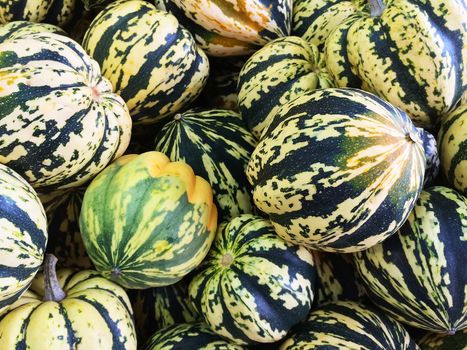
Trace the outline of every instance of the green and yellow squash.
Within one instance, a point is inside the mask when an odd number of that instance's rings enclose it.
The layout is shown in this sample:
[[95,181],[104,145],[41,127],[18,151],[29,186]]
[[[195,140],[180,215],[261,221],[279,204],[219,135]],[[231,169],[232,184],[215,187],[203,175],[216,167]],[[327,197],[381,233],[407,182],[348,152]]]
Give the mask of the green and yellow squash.
[[78,9],[81,4],[81,0],[4,0],[0,2],[0,23],[6,23],[14,21],[19,21],[42,22],[57,25],[61,27],[64,27],[71,22],[77,13]]
[[123,153],[129,143],[131,126],[131,119],[124,101],[114,93],[108,80],[101,76],[98,64],[87,55],[76,42],[64,36],[52,33],[42,32],[7,40],[0,44],[0,108],[2,112],[0,116],[0,162],[14,169],[27,180],[35,188],[45,192],[51,189],[73,187],[84,184],[104,168],[109,162]]
[[194,306],[214,332],[238,344],[272,343],[285,337],[288,331],[295,325],[306,318],[313,301],[316,272],[312,254],[303,247],[290,244],[278,237],[269,221],[257,216],[245,214],[220,225],[211,249],[207,257],[196,271],[189,286],[189,294]]
[[467,103],[460,106],[456,109],[443,120],[441,126],[438,136],[439,153],[441,161],[441,169],[445,179],[450,186],[467,196]]
[[101,66],[103,75],[112,83],[116,91],[126,102],[135,123],[157,123],[186,106],[199,95],[207,80],[209,71],[209,62],[203,51],[198,48],[191,34],[179,24],[178,20],[171,14],[156,9],[154,5],[144,1],[135,0],[133,1],[117,2],[108,6],[100,12],[91,24],[83,40],[83,47]]
[[467,327],[467,273],[465,267],[465,253],[467,249],[467,199],[456,191],[445,187],[438,186],[425,189],[421,194],[407,221],[397,234],[382,243],[362,252],[355,254],[355,262],[363,283],[371,300],[399,321],[415,327],[439,333],[453,333]]
[[421,338],[418,342],[421,350],[463,350],[467,349],[467,328],[465,328],[453,335],[445,334],[434,333],[430,333]]
[[193,350],[197,349],[214,350],[242,350],[247,349],[239,345],[236,345],[224,339],[215,333],[206,325],[202,323],[183,323],[170,326],[156,332],[147,343],[144,348],[144,350]]
[[186,323],[191,323],[200,319],[200,315],[195,310],[188,296],[188,283],[185,278],[182,280],[174,284],[165,287],[151,288],[144,290],[133,290],[129,291],[129,295],[134,311],[136,328],[139,338],[144,342],[156,331],[175,324]]
[[252,134],[248,131],[244,122],[238,113],[227,110],[211,110],[193,109],[182,114],[178,114],[162,128],[155,138],[155,150],[164,153],[173,161],[183,161],[192,167],[194,172],[208,181],[213,189],[214,200],[219,211],[219,221],[229,220],[243,213],[251,213],[253,209],[251,194],[251,188],[246,177],[245,170],[255,146],[256,142]]
[[127,288],[140,289],[170,285],[177,282],[199,265],[208,252],[215,234],[217,223],[217,212],[213,199],[211,187],[205,180],[194,174],[192,168],[183,162],[171,162],[164,154],[157,152],[148,152],[140,155],[126,155],[111,164],[92,181],[85,192],[80,217],[80,229],[87,252],[96,268],[103,276],[112,280]]
[[42,23],[38,23],[26,21],[14,21],[6,24],[0,25],[0,43],[10,39],[19,38],[22,36],[37,33],[43,32],[47,32],[59,34],[66,35],[66,34],[61,28],[54,25]]
[[0,315],[4,313],[27,289],[42,263],[48,238],[46,216],[42,205],[36,193],[26,181],[10,168],[0,164],[0,285]]
[[333,31],[339,25],[362,8],[368,0],[355,0],[351,1],[347,0],[294,0],[292,23],[292,35],[299,36],[311,44],[315,45],[319,48],[320,52],[324,52],[325,41]]
[[315,251],[311,251],[317,271],[316,286],[316,296],[314,300],[316,305],[321,305],[329,302],[340,301],[361,301],[365,299],[365,292],[363,286],[359,280],[358,275],[353,262],[352,256],[347,254],[340,254]]
[[332,88],[307,92],[279,109],[252,155],[246,173],[253,188],[253,198],[256,206],[270,217],[277,233],[287,241],[318,250],[336,252],[352,252],[366,249],[382,241],[397,231],[409,214],[422,188],[425,166],[425,158],[422,140],[417,129],[406,114],[370,93],[353,89],[336,89]]
[[13,309],[4,317],[0,321],[0,349],[52,350],[73,349],[126,350],[136,350],[136,338],[133,321],[133,316],[130,302],[123,288],[99,275],[96,271],[88,270],[75,273],[70,269],[55,271],[56,257],[47,254],[44,266],[44,274],[38,274],[29,290],[13,305]]
[[305,92],[321,88],[327,88],[333,86],[324,61],[316,46],[310,44],[298,37],[285,37],[273,41],[269,43],[250,57],[241,70],[238,85],[238,102],[240,111],[249,128],[258,139],[277,111],[282,105],[296,98]]
[[467,52],[464,44],[467,40],[467,3],[461,0],[427,0],[423,1],[401,0],[370,0],[356,2],[359,11],[339,25],[326,40],[326,58],[327,68],[338,86],[359,88],[372,92],[405,111],[412,119],[417,126],[433,129],[438,124],[442,117],[454,108],[467,86]]
[[63,267],[87,269],[93,266],[86,252],[79,228],[79,215],[86,186],[75,188],[55,191],[45,194],[39,194],[39,197],[44,207],[47,216],[49,237],[46,251],[54,255],[58,258],[59,266]]
[[255,51],[271,40],[288,35],[290,31],[292,11],[292,0],[193,0],[189,1],[181,0],[154,0],[158,7],[174,14],[186,28],[191,31],[199,44],[210,56],[229,56],[244,55]]
[[418,346],[410,337],[408,332],[396,321],[386,315],[375,307],[354,302],[332,302],[314,309],[310,314],[307,321],[296,327],[285,342],[280,346],[280,350],[301,350],[324,349],[355,350],[419,350]]

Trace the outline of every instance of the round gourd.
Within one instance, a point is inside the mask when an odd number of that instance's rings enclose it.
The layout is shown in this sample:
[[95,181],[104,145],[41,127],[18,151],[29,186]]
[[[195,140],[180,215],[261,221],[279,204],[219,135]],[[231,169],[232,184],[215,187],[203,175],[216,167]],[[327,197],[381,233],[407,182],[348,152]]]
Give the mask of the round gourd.
[[240,115],[236,112],[225,110],[211,110],[193,109],[182,114],[178,114],[162,128],[155,138],[155,150],[164,153],[173,161],[183,161],[192,167],[195,173],[208,181],[212,187],[215,202],[219,212],[219,221],[229,220],[241,214],[252,212],[251,188],[246,177],[245,169],[256,144],[254,137],[247,129]]
[[398,230],[409,214],[421,190],[425,168],[425,159],[422,139],[407,115],[370,93],[352,89],[323,89],[305,93],[279,109],[272,122],[253,153],[247,169],[247,176],[254,187],[253,198],[256,206],[270,217],[277,233],[287,241],[323,251],[348,252],[363,250],[382,241]]
[[467,295],[467,271],[465,267],[465,253],[467,249],[467,199],[455,191],[447,188],[438,186],[427,189],[422,192],[406,222],[397,234],[382,243],[355,255],[355,262],[363,283],[370,298],[376,304],[398,320],[418,328],[440,333],[455,332],[467,326]]
[[260,217],[245,214],[220,225],[212,247],[207,257],[196,271],[189,286],[189,294],[195,308],[203,317],[206,323],[218,334],[238,344],[272,343],[283,338],[294,325],[306,318],[314,298],[314,286],[316,273],[311,253],[304,248],[287,243],[276,235],[270,222]]
[[143,343],[153,334],[155,330],[159,330],[174,324],[187,323],[191,323],[200,319],[200,315],[195,310],[189,299],[188,292],[188,282],[184,279],[179,282],[165,287],[153,288],[142,290],[135,290],[128,292],[131,299],[135,316],[136,329],[139,337]]
[[305,92],[320,88],[327,88],[333,86],[324,61],[316,46],[310,44],[298,37],[285,37],[270,42],[247,60],[240,73],[238,87],[238,99],[239,109],[250,130],[259,139],[263,131],[268,125],[279,108],[284,104],[296,98]]
[[465,328],[454,335],[444,334],[430,333],[423,337],[419,340],[418,344],[421,350],[465,350],[467,347],[467,328]]
[[4,0],[0,2],[0,23],[5,23],[13,21],[43,22],[56,25],[63,27],[71,22],[77,11],[77,6],[80,2],[80,0]]
[[337,86],[360,88],[376,94],[407,113],[417,126],[431,129],[435,128],[443,116],[454,108],[467,86],[467,55],[464,48],[467,41],[467,7],[464,1],[452,0],[420,1],[402,0],[398,1],[382,0],[369,0],[365,1],[351,1],[357,8],[356,13],[339,25],[326,40],[326,59],[327,67]]
[[42,263],[47,241],[47,223],[44,209],[32,187],[22,178],[10,168],[0,164],[0,274],[0,315],[4,313],[27,289]]
[[292,0],[246,0],[242,1],[220,0],[155,0],[157,6],[174,14],[188,30],[192,33],[199,44],[210,56],[230,56],[243,55],[253,52],[270,41],[289,34],[290,30],[292,11]]
[[123,153],[129,142],[131,126],[131,120],[124,102],[119,96],[113,93],[110,83],[101,76],[98,64],[85,53],[76,42],[64,36],[52,33],[43,32],[23,36],[0,43],[0,107],[2,114],[0,121],[0,163],[4,163],[18,172],[35,188],[45,192],[51,189],[79,186],[89,180],[104,168],[109,162]]
[[59,262],[59,266],[64,267],[87,269],[93,266],[87,254],[84,246],[79,228],[79,215],[86,186],[76,188],[55,191],[45,194],[39,194],[40,199],[44,207],[48,220],[48,227],[49,237],[47,247],[47,252],[56,256]]
[[126,102],[135,123],[156,123],[186,106],[198,96],[206,83],[209,71],[209,62],[204,52],[197,47],[191,34],[179,24],[177,18],[164,11],[157,10],[154,5],[144,1],[121,1],[110,5],[100,12],[91,24],[83,40],[83,46],[87,52],[99,62],[104,76],[110,80],[116,91]]
[[0,25],[0,43],[1,43],[9,39],[19,38],[22,36],[37,33],[43,32],[47,32],[65,35],[67,34],[60,28],[54,25],[42,23],[38,23],[25,21],[14,21],[6,24]]
[[38,273],[29,291],[13,305],[13,309],[0,321],[0,349],[6,349],[50,350],[63,349],[136,350],[136,338],[133,322],[133,316],[130,302],[124,290],[114,283],[102,277],[95,271],[88,270],[75,273],[71,270],[60,270],[56,274],[55,269],[56,260],[54,256],[47,255],[44,266],[44,275]]
[[144,348],[146,350],[181,350],[194,349],[233,350],[242,350],[246,348],[233,344],[214,333],[207,325],[200,323],[195,323],[191,324],[187,323],[183,323],[167,327],[155,333],[148,342]]
[[373,306],[361,304],[354,302],[333,302],[321,306],[311,312],[307,321],[296,327],[287,340],[280,345],[280,350],[339,349],[346,350],[415,350],[419,349],[406,330],[398,323]]
[[460,106],[456,109],[446,118],[442,122],[438,137],[439,152],[441,161],[441,170],[448,184],[461,193],[467,196],[467,103]]
[[109,166],[92,181],[85,192],[80,217],[80,228],[86,249],[97,270],[105,276],[127,288],[136,289],[143,289],[168,285],[175,283],[195,268],[205,257],[212,243],[217,225],[217,211],[213,201],[211,188],[205,180],[195,175],[190,167],[182,162],[171,162],[164,154],[157,152],[149,152],[139,155],[127,155],[120,158]]

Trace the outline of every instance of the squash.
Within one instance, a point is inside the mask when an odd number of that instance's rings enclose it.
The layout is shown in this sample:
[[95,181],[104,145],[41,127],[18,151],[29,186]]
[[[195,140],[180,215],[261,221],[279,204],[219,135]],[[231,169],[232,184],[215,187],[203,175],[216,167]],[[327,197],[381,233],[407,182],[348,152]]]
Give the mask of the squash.
[[112,83],[116,92],[126,101],[135,124],[152,124],[160,122],[166,117],[174,114],[194,100],[201,92],[207,80],[209,71],[209,62],[203,51],[197,47],[191,34],[181,26],[173,15],[157,9],[146,1],[133,1],[117,2],[109,5],[97,15],[87,31],[83,40],[83,47],[101,66],[103,75]]
[[305,350],[320,349],[365,350],[419,350],[418,346],[410,337],[407,331],[398,323],[373,306],[352,302],[341,302],[328,303],[313,310],[310,314],[307,321],[296,327],[285,342],[280,346],[280,350]]
[[240,73],[238,87],[238,98],[239,110],[252,133],[259,139],[263,131],[268,125],[281,105],[291,101],[305,92],[321,88],[327,88],[333,86],[322,56],[316,46],[310,44],[298,37],[285,37],[273,41],[269,43],[250,57],[243,67]]
[[114,283],[103,278],[95,271],[89,270],[81,271],[76,273],[71,270],[60,270],[56,274],[55,267],[57,260],[53,255],[47,255],[44,264],[44,275],[40,274],[35,279],[29,291],[15,303],[14,308],[4,317],[0,321],[0,349],[56,350],[63,349],[136,350],[136,342],[131,305],[124,290]]
[[18,38],[22,36],[34,33],[43,32],[47,32],[65,35],[67,34],[60,28],[54,25],[49,24],[39,23],[24,21],[14,21],[0,26],[0,44],[9,39]]
[[199,45],[211,56],[230,56],[245,55],[255,51],[270,41],[289,34],[290,30],[292,11],[292,0],[193,0],[189,1],[179,0],[156,0],[156,5],[160,8],[174,14],[187,29],[192,32]]
[[457,190],[465,196],[467,196],[467,103],[460,106],[456,109],[443,120],[441,126],[438,136],[439,152],[441,160],[441,169],[445,179],[450,186]]
[[52,33],[42,32],[7,40],[0,44],[0,108],[2,112],[0,119],[0,162],[12,168],[22,176],[35,188],[43,192],[54,189],[80,186],[89,180],[104,168],[109,162],[123,153],[129,143],[131,124],[131,120],[124,102],[119,96],[113,93],[110,83],[101,76],[98,64],[85,53],[76,42],[64,36]]
[[374,95],[360,90],[331,88],[307,92],[279,109],[252,155],[247,170],[248,179],[253,186],[253,198],[257,207],[269,216],[278,234],[287,241],[321,251],[340,252],[353,252],[366,249],[382,241],[397,231],[409,214],[422,188],[425,166],[423,143],[419,133],[407,115]]
[[147,152],[140,155],[126,155],[111,164],[92,181],[85,192],[79,220],[81,232],[87,253],[98,271],[108,278],[127,288],[136,289],[165,286],[175,283],[194,269],[205,257],[212,243],[217,225],[217,211],[213,201],[211,188],[205,180],[195,175],[190,167],[182,162],[171,162],[164,154],[157,152]]
[[42,263],[47,241],[47,223],[44,210],[36,193],[26,181],[10,168],[0,164],[0,270],[0,315],[4,313],[27,289]]
[[56,256],[61,267],[77,268],[86,269],[91,268],[92,264],[86,252],[79,228],[79,215],[86,186],[76,188],[54,191],[44,194],[39,193],[39,197],[44,207],[47,216],[49,237],[46,251]]
[[269,221],[260,217],[245,214],[220,225],[209,254],[194,274],[189,286],[189,294],[194,306],[213,331],[237,344],[273,343],[285,337],[288,331],[296,324],[305,319],[311,308],[314,296],[314,286],[316,273],[312,255],[305,248],[287,243],[275,234],[273,227]]
[[6,23],[16,21],[43,22],[64,27],[70,23],[76,14],[80,4],[80,0],[5,0],[0,3],[0,23]]
[[192,323],[200,319],[200,315],[196,311],[190,301],[188,295],[188,282],[185,278],[174,284],[165,287],[151,288],[144,290],[135,290],[129,291],[130,300],[132,301],[133,308],[135,315],[135,319],[137,334],[144,344],[154,332],[155,330],[159,330],[174,324],[187,323]]
[[465,350],[467,347],[467,328],[466,328],[458,332],[454,335],[434,333],[429,333],[427,334],[419,340],[418,344],[421,350]]
[[445,187],[437,186],[423,190],[407,220],[398,233],[382,243],[355,255],[356,266],[369,297],[373,302],[399,321],[415,327],[439,333],[453,333],[467,327],[467,288],[467,274],[465,268],[465,254],[467,247],[466,237],[467,233],[467,199],[455,191]]
[[339,25],[326,40],[326,55],[327,68],[338,86],[360,88],[376,94],[407,113],[417,126],[432,129],[438,125],[441,118],[454,108],[467,86],[467,53],[464,48],[464,44],[467,40],[467,7],[465,1],[452,0],[400,1],[378,0],[359,1],[359,11]]
[[193,109],[182,114],[178,114],[162,128],[155,138],[155,150],[164,153],[173,161],[183,161],[192,167],[195,173],[208,181],[213,189],[214,200],[219,211],[219,221],[228,220],[244,213],[252,213],[253,207],[251,196],[251,188],[246,177],[245,169],[256,144],[256,140],[248,130],[240,115],[236,112],[225,110],[213,110]]
[[214,333],[207,325],[200,323],[183,323],[170,326],[156,332],[151,338],[145,346],[143,350],[181,350],[194,349],[237,350],[243,350],[247,348],[233,344]]

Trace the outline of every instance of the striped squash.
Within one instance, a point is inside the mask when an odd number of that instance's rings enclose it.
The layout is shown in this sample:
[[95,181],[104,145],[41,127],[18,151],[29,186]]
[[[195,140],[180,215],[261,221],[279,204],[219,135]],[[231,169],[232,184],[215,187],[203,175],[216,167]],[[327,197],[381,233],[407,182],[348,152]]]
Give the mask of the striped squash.
[[311,311],[307,321],[297,327],[286,341],[281,345],[280,350],[344,349],[349,350],[415,350],[419,349],[406,330],[398,323],[373,306],[361,304],[354,302],[331,302]]
[[454,335],[442,334],[430,333],[423,337],[418,343],[418,344],[422,350],[463,350],[467,349],[467,328],[465,328]]
[[104,76],[110,80],[116,91],[125,101],[135,122],[144,124],[160,122],[165,117],[175,113],[187,105],[199,95],[208,78],[209,62],[204,52],[197,47],[190,33],[182,27],[173,15],[158,10],[148,2],[135,0],[115,3],[108,6],[94,19],[84,37],[83,46],[87,52],[99,62]]
[[144,350],[185,350],[189,349],[196,350],[242,350],[246,348],[233,344],[217,335],[206,325],[201,323],[184,323],[167,327],[155,333],[144,347]]
[[448,184],[460,192],[467,196],[467,103],[460,106],[456,109],[446,118],[442,122],[438,137],[439,152],[441,160],[441,170]]
[[271,40],[288,35],[290,31],[292,11],[292,0],[193,0],[189,1],[181,0],[155,0],[158,7],[174,14],[194,35],[198,43],[210,56],[228,56],[243,55],[253,52]]
[[82,239],[79,227],[79,215],[86,186],[81,187],[55,191],[45,194],[39,194],[39,197],[44,207],[48,221],[48,229],[49,237],[47,247],[47,252],[55,255],[58,259],[60,267],[66,267],[86,269],[91,268],[92,264],[86,252]]
[[87,270],[75,273],[71,270],[60,270],[56,274],[55,269],[56,258],[47,255],[44,268],[45,275],[39,274],[35,279],[29,291],[15,303],[14,307],[0,322],[0,349],[11,349],[46,350],[59,349],[136,350],[136,340],[131,305],[125,291],[114,283],[103,278],[95,271]]
[[433,183],[437,177],[439,173],[440,167],[440,161],[439,154],[435,137],[430,133],[419,127],[420,134],[423,141],[423,145],[425,153],[426,161],[426,167],[424,179],[424,186],[427,186]]
[[315,251],[311,251],[317,271],[316,288],[316,297],[314,301],[316,305],[321,305],[328,302],[339,301],[361,301],[365,299],[365,291],[358,277],[358,274],[354,266],[352,257],[346,254],[339,254]]
[[0,117],[0,162],[9,166],[25,177],[32,186],[44,192],[57,188],[76,187],[88,181],[105,167],[110,161],[123,153],[129,143],[131,124],[131,120],[124,102],[119,96],[113,93],[109,82],[101,76],[98,64],[85,53],[76,42],[64,36],[52,33],[43,32],[23,36],[0,43],[0,109],[2,113]]
[[280,106],[292,100],[305,92],[321,88],[333,87],[322,56],[316,46],[310,44],[298,37],[286,37],[272,41],[250,57],[240,72],[238,87],[238,99],[239,109],[249,128],[259,140],[263,131],[268,125]]
[[311,253],[304,248],[287,243],[275,234],[274,229],[269,221],[260,217],[245,214],[220,225],[212,247],[207,257],[196,271],[189,286],[189,294],[195,308],[203,317],[206,323],[218,334],[238,344],[272,343],[283,338],[294,325],[305,319],[310,310],[313,299],[316,271]]
[[213,202],[211,188],[205,180],[195,175],[190,167],[182,162],[171,162],[164,154],[157,152],[149,152],[139,155],[127,155],[120,158],[109,166],[92,181],[85,192],[80,217],[80,227],[86,249],[95,266],[103,275],[127,288],[142,289],[173,284],[194,269],[205,258],[214,237],[217,224],[217,211]]
[[457,0],[430,0],[422,1],[402,0],[398,1],[386,0],[368,0],[368,5],[337,27],[326,41],[326,60],[329,71],[338,86],[360,88],[376,94],[405,111],[417,125],[426,128],[434,128],[443,116],[453,108],[467,87],[467,53],[464,49],[464,44],[467,40],[467,2]]
[[42,263],[47,241],[47,224],[44,209],[32,187],[22,178],[10,168],[0,164],[0,274],[0,315],[4,313],[27,289]]
[[76,13],[76,9],[80,3],[80,0],[2,0],[0,3],[0,23],[7,23],[13,21],[20,21],[43,22],[56,25],[63,27],[71,22]]
[[367,0],[350,1],[348,0],[294,0],[292,23],[292,35],[300,36],[305,40],[310,43],[317,46],[320,52],[324,52],[325,41],[333,31],[338,26],[357,11],[362,11]]
[[422,139],[407,115],[372,94],[352,89],[323,89],[305,93],[281,107],[253,153],[247,169],[247,176],[254,187],[253,199],[259,209],[269,215],[277,233],[287,241],[323,251],[348,252],[363,250],[378,243],[397,231],[409,214],[421,190],[425,168],[425,160]]
[[0,44],[9,39],[19,38],[22,36],[40,32],[47,32],[65,35],[67,34],[60,28],[54,25],[48,24],[31,22],[27,21],[14,21],[6,24],[0,25]]
[[235,112],[226,110],[209,110],[193,109],[182,114],[178,114],[162,128],[155,138],[155,150],[164,153],[173,161],[184,161],[192,167],[195,173],[208,181],[212,187],[216,205],[219,210],[219,221],[229,220],[243,213],[251,213],[253,206],[250,193],[251,189],[245,174],[245,169],[256,144],[254,137],[247,129],[240,115]]
[[185,278],[174,284],[164,287],[145,289],[147,290],[135,290],[129,291],[129,295],[132,302],[135,318],[137,333],[143,343],[156,331],[174,324],[186,323],[190,323],[200,319],[200,316],[195,310],[189,299],[188,292],[188,284]]
[[382,243],[355,255],[355,262],[363,283],[372,301],[400,321],[415,327],[439,333],[453,332],[467,327],[467,272],[465,268],[465,253],[467,249],[467,199],[455,191],[446,187],[436,186],[423,191],[408,219],[397,234]]

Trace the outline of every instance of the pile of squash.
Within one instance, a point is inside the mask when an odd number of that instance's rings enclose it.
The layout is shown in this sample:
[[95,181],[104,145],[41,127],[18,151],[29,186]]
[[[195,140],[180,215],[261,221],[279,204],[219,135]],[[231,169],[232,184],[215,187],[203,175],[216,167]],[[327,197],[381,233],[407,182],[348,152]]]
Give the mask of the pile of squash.
[[467,2],[460,0],[7,0],[0,3],[0,350],[103,350],[268,349],[467,350]]

